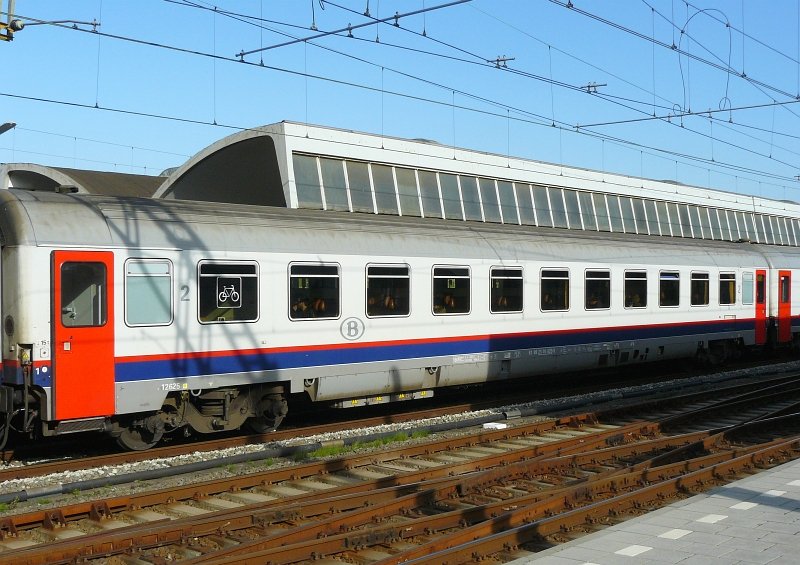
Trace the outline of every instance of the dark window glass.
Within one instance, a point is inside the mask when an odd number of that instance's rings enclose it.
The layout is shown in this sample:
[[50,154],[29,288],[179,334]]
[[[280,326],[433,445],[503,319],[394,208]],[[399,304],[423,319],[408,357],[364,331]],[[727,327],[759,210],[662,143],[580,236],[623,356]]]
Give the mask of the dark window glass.
[[709,304],[709,277],[708,273],[691,273],[691,306],[703,306]]
[[408,266],[367,266],[367,299],[366,314],[371,317],[404,316],[409,314],[410,302],[410,275]]
[[425,217],[430,217],[443,218],[436,175],[434,172],[419,170],[418,174],[423,207]]
[[663,271],[660,273],[659,288],[659,306],[664,307],[670,307],[679,306],[680,288],[680,277],[678,272],[667,272]]
[[537,224],[540,227],[552,227],[553,225],[547,193],[547,188],[540,186],[533,186],[533,195],[534,205],[536,210]]
[[592,197],[594,204],[597,219],[598,231],[611,231],[611,225],[609,219],[609,214],[607,205],[605,195],[600,193],[594,193]]
[[515,183],[515,188],[519,210],[521,223],[527,225],[536,225],[536,221],[534,209],[532,201],[530,185],[525,184]]
[[766,283],[764,274],[758,273],[756,279],[756,304],[765,304],[765,297]]
[[449,219],[463,219],[461,203],[458,186],[458,181],[457,177],[453,175],[440,173],[439,178],[441,187],[442,197],[445,213],[445,217]]
[[779,281],[779,302],[782,304],[786,304],[790,303],[790,277],[786,275],[781,275]]
[[491,179],[481,178],[479,182],[481,198],[483,206],[484,220],[487,222],[501,223],[500,210],[496,190],[495,181]]
[[401,211],[402,215],[409,216],[420,216],[420,210],[415,171],[411,169],[399,168],[394,168],[397,180]]
[[346,164],[352,207],[353,211],[374,213],[374,208],[368,168],[368,164],[361,162],[355,162],[347,161]]
[[258,319],[258,273],[256,263],[208,263],[204,262],[199,264],[199,279],[198,316],[201,323],[219,323],[250,322]]
[[647,276],[645,272],[633,271],[625,272],[624,288],[625,298],[625,308],[643,308],[647,306]]
[[541,309],[544,311],[561,311],[568,310],[569,306],[569,270],[542,270],[541,275]]
[[517,207],[515,202],[513,185],[509,182],[503,181],[498,181],[497,184],[504,223],[519,224],[519,220],[517,216]]
[[464,208],[465,220],[482,221],[481,208],[478,193],[477,179],[473,177],[461,176],[460,179],[461,194]]
[[289,315],[291,319],[312,319],[337,318],[339,314],[340,302],[339,269],[338,265],[290,265]]
[[598,230],[595,216],[591,193],[585,192],[580,192],[579,194],[581,213],[584,229],[594,231]]
[[736,275],[733,273],[721,273],[719,276],[719,304],[724,305],[735,304],[736,300]]
[[438,314],[464,314],[470,312],[470,280],[469,269],[465,267],[435,267],[433,271],[433,313]]
[[503,312],[521,312],[523,308],[523,277],[521,268],[492,268],[490,274],[490,311],[494,313]]
[[64,327],[96,327],[105,326],[107,319],[107,295],[106,268],[105,264],[94,262],[65,262],[61,267],[61,322]]
[[297,197],[299,207],[303,208],[322,209],[321,186],[317,166],[317,162],[315,157],[295,154],[293,157],[293,164]]
[[586,271],[585,278],[585,307],[587,310],[606,309],[610,308],[610,298],[611,294],[610,287],[610,271]]
[[322,180],[325,196],[326,209],[349,211],[349,207],[344,174],[343,164],[341,160],[337,160],[324,158],[320,158],[320,164],[322,175]]
[[552,210],[553,224],[554,227],[562,228],[566,228],[568,227],[565,207],[563,197],[563,189],[551,187],[548,189],[551,209]]
[[391,167],[383,165],[376,165],[371,165],[375,196],[378,212],[384,214],[390,214],[397,215],[398,213],[394,179]]

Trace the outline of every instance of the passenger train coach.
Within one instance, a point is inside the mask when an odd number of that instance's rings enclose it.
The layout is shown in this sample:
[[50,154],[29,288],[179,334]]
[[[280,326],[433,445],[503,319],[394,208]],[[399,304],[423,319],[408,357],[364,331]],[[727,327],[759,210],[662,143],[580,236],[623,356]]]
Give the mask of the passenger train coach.
[[792,301],[800,267],[800,250],[793,247],[416,218],[170,200],[132,199],[7,190],[0,192],[3,365],[0,404],[5,435],[11,427],[34,436],[98,430],[111,434],[127,449],[145,449],[171,431],[216,432],[249,424],[260,431],[276,428],[297,396],[342,407],[430,396],[439,387],[515,378],[535,379],[544,374],[698,356],[717,361],[746,347],[797,341],[800,306]]

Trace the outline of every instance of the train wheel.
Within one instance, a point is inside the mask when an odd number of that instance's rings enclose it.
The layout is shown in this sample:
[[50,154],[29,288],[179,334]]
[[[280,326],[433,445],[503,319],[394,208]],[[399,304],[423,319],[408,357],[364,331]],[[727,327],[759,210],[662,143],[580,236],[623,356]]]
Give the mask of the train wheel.
[[164,421],[157,415],[153,415],[141,420],[136,420],[130,423],[126,426],[122,426],[114,435],[119,446],[126,450],[139,451],[149,449],[158,443],[162,437],[164,432]]
[[277,429],[288,412],[288,404],[285,398],[282,394],[271,394],[263,397],[257,406],[256,413],[260,415],[247,420],[247,426],[256,433],[269,433]]

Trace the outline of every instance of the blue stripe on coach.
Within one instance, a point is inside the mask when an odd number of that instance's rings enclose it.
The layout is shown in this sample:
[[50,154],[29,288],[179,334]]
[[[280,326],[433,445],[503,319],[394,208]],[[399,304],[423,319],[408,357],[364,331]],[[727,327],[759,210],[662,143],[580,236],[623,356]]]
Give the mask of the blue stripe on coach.
[[755,323],[753,319],[743,320],[730,319],[702,323],[678,324],[545,332],[456,338],[441,340],[355,345],[346,347],[336,346],[322,346],[294,351],[265,350],[257,351],[183,355],[176,355],[172,358],[155,357],[151,359],[138,357],[133,360],[117,359],[115,380],[119,382],[286,369],[431,357],[464,354],[551,347],[696,335],[711,333],[753,331]]

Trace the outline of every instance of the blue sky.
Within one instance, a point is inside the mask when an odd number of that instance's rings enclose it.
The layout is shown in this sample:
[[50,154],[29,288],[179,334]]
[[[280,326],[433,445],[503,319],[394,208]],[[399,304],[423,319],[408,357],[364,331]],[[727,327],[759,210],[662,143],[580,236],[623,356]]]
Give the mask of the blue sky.
[[[17,122],[17,128],[0,136],[0,162],[34,162],[48,165],[151,174],[176,166],[204,147],[240,128],[290,120],[401,137],[420,138],[477,150],[796,201],[800,198],[800,2],[747,0],[688,3],[673,0],[565,1],[533,0],[478,0],[447,6],[451,0],[264,0],[203,2],[199,0],[16,0],[15,15],[28,24],[12,41],[0,43],[4,79],[0,88],[0,122]],[[374,19],[420,11],[426,12],[375,26]],[[320,33],[370,23],[351,32],[309,39]],[[60,20],[101,23],[94,34],[89,23],[29,25]],[[500,68],[488,60],[511,58]],[[266,50],[239,57],[239,52]]]

